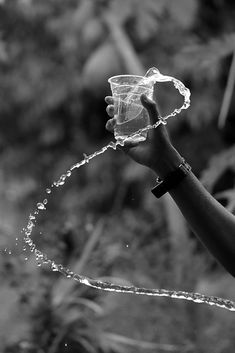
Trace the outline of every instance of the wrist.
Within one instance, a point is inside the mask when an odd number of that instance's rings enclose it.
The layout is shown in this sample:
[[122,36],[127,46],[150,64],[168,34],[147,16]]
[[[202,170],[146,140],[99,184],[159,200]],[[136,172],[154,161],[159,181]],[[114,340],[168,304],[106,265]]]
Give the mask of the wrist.
[[157,175],[159,178],[164,179],[167,175],[173,171],[178,167],[182,160],[182,158],[178,151],[171,145],[170,144],[161,154],[156,160],[151,167],[151,168]]

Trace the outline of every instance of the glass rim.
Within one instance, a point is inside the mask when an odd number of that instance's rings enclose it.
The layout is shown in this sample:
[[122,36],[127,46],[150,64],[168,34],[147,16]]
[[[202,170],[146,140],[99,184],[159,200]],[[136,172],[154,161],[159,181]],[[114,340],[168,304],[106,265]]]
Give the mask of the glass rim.
[[121,77],[125,78],[126,76],[126,78],[130,77],[139,78],[141,79],[145,77],[145,76],[138,75],[125,74],[121,75],[116,75],[109,78],[108,81],[109,83],[118,84],[114,82],[112,82],[112,78],[113,79]]

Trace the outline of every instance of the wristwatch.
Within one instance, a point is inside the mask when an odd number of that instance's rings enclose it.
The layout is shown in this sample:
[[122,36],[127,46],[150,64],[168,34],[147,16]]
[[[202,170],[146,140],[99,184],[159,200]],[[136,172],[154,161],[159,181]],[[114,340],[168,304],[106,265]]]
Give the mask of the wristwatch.
[[165,194],[165,193],[174,188],[190,173],[192,169],[190,165],[183,159],[182,160],[179,166],[165,177],[163,181],[159,176],[156,180],[156,184],[152,190],[150,191],[158,198],[159,198]]

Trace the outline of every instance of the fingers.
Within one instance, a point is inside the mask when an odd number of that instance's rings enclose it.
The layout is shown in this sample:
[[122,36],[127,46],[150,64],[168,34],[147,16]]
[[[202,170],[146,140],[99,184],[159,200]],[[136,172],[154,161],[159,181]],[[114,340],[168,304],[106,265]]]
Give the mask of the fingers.
[[109,116],[112,117],[114,116],[114,106],[113,105],[109,105],[106,107],[106,111]]
[[114,118],[110,119],[109,119],[106,124],[106,128],[108,131],[113,132],[114,130],[114,128],[116,124],[116,119]]
[[105,98],[105,102],[108,104],[114,104],[114,98],[111,96],[106,96]]
[[114,109],[114,98],[111,96],[106,96],[105,98],[105,102],[109,105],[106,107],[106,111],[110,118],[111,116],[111,119],[114,115],[115,114]]
[[150,121],[152,125],[157,122],[158,118],[159,120],[160,115],[158,111],[156,103],[151,99],[149,99],[146,95],[142,94],[141,97],[141,102],[143,106],[147,109],[150,119]]
[[106,110],[107,114],[113,119],[109,119],[106,124],[106,129],[111,132],[113,133],[114,132],[114,128],[116,124],[116,120],[117,119],[113,118],[114,114],[114,100],[112,96],[106,96],[105,98],[105,102],[109,105],[106,108]]

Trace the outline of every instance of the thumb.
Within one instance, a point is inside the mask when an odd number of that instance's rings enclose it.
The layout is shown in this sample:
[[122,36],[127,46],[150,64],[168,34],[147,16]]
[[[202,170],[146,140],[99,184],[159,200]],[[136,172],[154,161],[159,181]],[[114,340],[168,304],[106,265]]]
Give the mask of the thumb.
[[141,98],[141,102],[144,107],[148,112],[150,120],[151,125],[152,125],[158,121],[160,117],[160,115],[157,107],[156,102],[151,99],[149,99],[146,95],[142,94],[140,100]]

